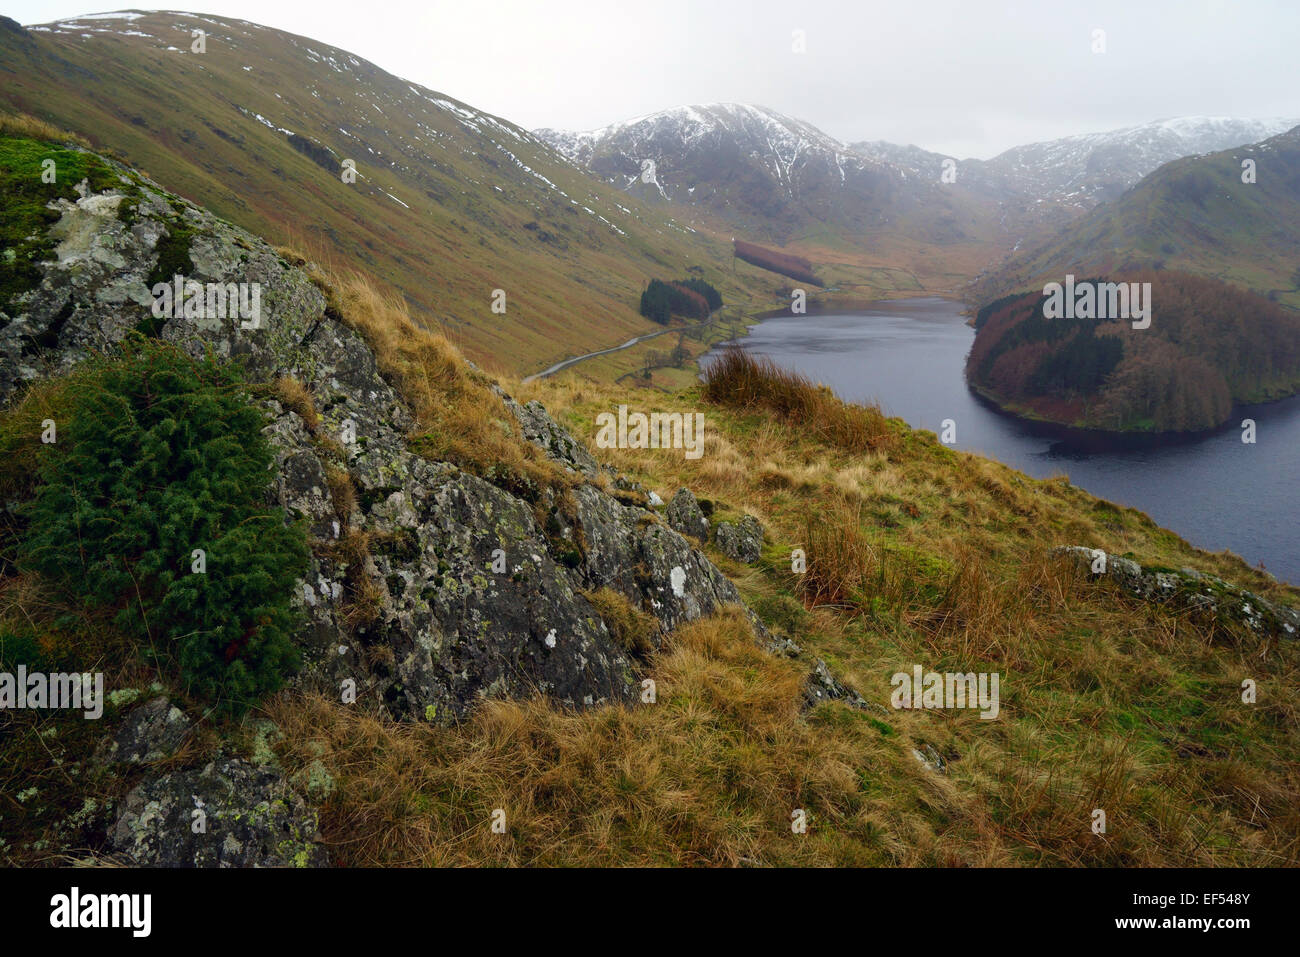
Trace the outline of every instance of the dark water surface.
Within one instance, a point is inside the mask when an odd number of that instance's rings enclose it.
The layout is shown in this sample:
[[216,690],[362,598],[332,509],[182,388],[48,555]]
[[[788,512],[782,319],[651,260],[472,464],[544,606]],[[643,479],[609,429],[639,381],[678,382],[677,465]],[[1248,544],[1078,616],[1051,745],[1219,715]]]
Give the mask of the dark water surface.
[[[778,317],[761,321],[742,342],[744,348],[823,382],[849,401],[873,401],[915,427],[941,432],[944,419],[956,422],[955,447],[985,455],[1040,478],[1066,473],[1072,483],[1102,498],[1139,509],[1199,547],[1213,551],[1228,548],[1281,579],[1300,585],[1300,537],[1297,533],[1297,478],[1300,474],[1300,396],[1271,404],[1239,408],[1226,429],[1189,438],[1120,437],[1078,432],[1015,419],[1000,412],[970,391],[964,380],[964,365],[974,334],[956,304],[939,298],[886,301],[853,314]],[[1256,420],[1256,444],[1243,444],[1239,424],[1244,417]]]

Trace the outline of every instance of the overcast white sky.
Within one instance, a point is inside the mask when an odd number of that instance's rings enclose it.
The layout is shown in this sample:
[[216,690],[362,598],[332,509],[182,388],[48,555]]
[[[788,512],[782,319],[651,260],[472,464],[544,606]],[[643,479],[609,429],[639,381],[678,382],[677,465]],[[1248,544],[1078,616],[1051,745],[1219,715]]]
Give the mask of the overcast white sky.
[[[959,157],[988,157],[1019,143],[1125,126],[1171,116],[1205,114],[1263,118],[1300,116],[1300,0],[1119,0],[1115,2],[904,0],[401,0],[203,0],[196,11],[245,19],[318,39],[367,58],[382,68],[530,128],[588,129],[673,106],[721,101],[758,103],[810,122],[843,141],[880,139],[914,144]],[[87,7],[88,0],[6,0],[4,13],[27,25],[120,7]],[[1105,30],[1106,53],[1092,53],[1093,30]],[[792,52],[794,30],[805,31],[806,53]]]

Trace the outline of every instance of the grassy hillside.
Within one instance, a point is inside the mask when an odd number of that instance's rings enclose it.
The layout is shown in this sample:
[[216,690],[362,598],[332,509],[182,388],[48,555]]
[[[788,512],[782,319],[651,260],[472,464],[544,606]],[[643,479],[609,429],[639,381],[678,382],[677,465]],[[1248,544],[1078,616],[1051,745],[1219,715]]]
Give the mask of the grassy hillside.
[[[510,386],[521,399],[539,399],[590,446],[597,414],[618,406],[702,411],[707,417],[705,455],[693,461],[672,450],[592,450],[663,496],[688,485],[719,519],[754,514],[767,528],[760,562],[746,567],[709,548],[769,628],[823,659],[868,701],[863,711],[833,700],[803,710],[804,665],[760,650],[745,616],[725,612],[677,631],[649,662],[657,703],[566,712],[541,699],[486,702],[468,722],[452,727],[405,723],[305,691],[286,691],[241,720],[208,714],[179,761],[196,762],[217,748],[277,759],[319,796],[323,837],[334,861],[345,864],[954,865],[1277,865],[1300,862],[1299,646],[1133,599],[1046,558],[1053,545],[1083,544],[1159,567],[1193,567],[1294,605],[1300,596],[1228,554],[1201,553],[1137,512],[1098,500],[1059,478],[1042,482],[939,444],[934,437],[772,370],[739,366],[728,380],[654,396],[569,376]],[[443,341],[414,327],[403,309],[356,276],[322,279],[342,316],[367,338],[429,435],[463,436],[437,453],[480,473],[495,460],[531,463],[537,456],[491,425],[496,402]],[[3,767],[40,799],[5,806],[5,838],[19,862],[66,861],[70,821],[82,788],[42,756],[53,746],[62,762],[88,754],[96,739],[78,719],[27,712],[6,739]],[[1001,715],[990,722],[972,711],[890,709],[890,675],[919,664],[928,669],[1001,673]],[[159,680],[110,629],[45,633],[48,654],[91,635],[112,687],[144,687]],[[2,619],[48,621],[59,613],[35,580],[9,578],[0,597]],[[78,859],[93,855],[93,828],[71,837]],[[100,800],[112,800],[125,782],[97,777]],[[1240,687],[1246,677],[1259,683],[1259,703],[1242,704]],[[11,430],[46,413],[39,403],[5,424]],[[807,551],[807,573],[791,573],[792,549]],[[809,816],[807,834],[790,830],[796,808]],[[1090,830],[1098,807],[1108,814],[1105,836]],[[506,813],[504,835],[488,826],[498,808]]]
[[[730,302],[758,311],[789,304],[786,282],[732,257],[733,219],[706,207],[629,192],[575,167],[529,131],[401,79],[341,49],[243,21],[181,13],[150,13],[24,28],[7,19],[0,26],[0,105],[74,130],[232,222],[339,266],[355,264],[404,297],[418,322],[444,333],[475,361],[493,370],[532,373],[572,355],[619,344],[654,327],[636,313],[639,296],[649,278],[699,268]],[[800,228],[781,227],[790,252],[816,262],[832,286],[823,297],[849,305],[868,299],[957,289],[1005,248],[986,211],[970,210],[932,185],[924,198],[854,227],[812,219]],[[356,162],[356,183],[343,184],[341,163]],[[194,29],[205,30],[206,53],[192,53]],[[493,312],[493,292],[506,292],[505,315]]]
[[[1298,128],[1262,142],[1225,151],[1178,160],[1160,167],[1115,201],[1102,205],[1046,242],[1029,248],[978,282],[973,298],[982,304],[1012,290],[1039,288],[1047,281],[1063,281],[1065,274],[1094,275],[1132,268],[1170,268],[1231,282],[1292,308],[1300,307],[1300,132]],[[1246,160],[1253,162],[1254,182],[1243,182]]]
[[[153,13],[25,30],[8,20],[0,28],[0,104],[74,130],[233,222],[280,243],[290,241],[323,261],[356,264],[403,296],[420,322],[441,329],[475,359],[496,368],[532,371],[572,354],[620,342],[654,327],[636,313],[640,293],[648,278],[698,265],[730,301],[748,292],[744,275],[732,272],[730,243],[692,230],[576,169],[524,129],[391,75],[343,50],[246,22],[181,13]],[[192,53],[194,29],[206,30],[206,53]],[[342,182],[342,161],[356,162],[356,183]],[[505,290],[505,315],[492,312],[493,291]]]
[[[350,453],[320,425],[339,399],[326,374],[314,393],[296,378],[233,385],[227,365],[208,359],[179,414],[157,403],[150,370],[100,361],[26,391],[0,413],[0,662],[103,672],[110,693],[102,722],[64,711],[5,710],[0,735],[0,859],[17,865],[104,861],[105,829],[141,777],[235,755],[261,767],[277,762],[318,810],[329,859],[341,865],[499,864],[790,865],[1294,865],[1300,861],[1300,643],[1260,634],[1244,621],[1139,599],[1048,555],[1057,545],[1085,545],[1166,572],[1188,568],[1294,606],[1300,594],[1229,554],[1205,554],[1137,512],[1096,499],[1060,477],[1043,482],[940,444],[934,437],[781,371],[733,357],[702,383],[677,369],[650,391],[570,375],[527,383],[501,377],[519,400],[539,399],[596,457],[665,497],[689,486],[717,522],[750,514],[765,525],[765,546],[752,566],[704,545],[766,627],[804,649],[799,660],[764,650],[748,617],[733,607],[680,628],[644,661],[655,702],[565,710],[542,698],[485,701],[463,722],[397,721],[368,698],[346,705],[312,685],[278,690],[241,715],[213,708],[186,677],[193,660],[171,660],[114,587],[110,603],[83,600],[100,583],[67,561],[32,562],[28,545],[71,544],[69,534],[30,539],[31,517],[57,525],[71,514],[47,489],[145,475],[143,495],[169,494],[151,516],[206,518],[213,489],[236,498],[232,528],[268,505],[249,472],[266,477],[246,399],[293,410],[310,445],[344,466]],[[571,495],[575,479],[525,439],[486,377],[363,271],[320,268],[282,250],[283,267],[306,267],[330,314],[358,334],[409,410],[409,444],[422,456],[547,501]],[[163,694],[194,720],[194,731],[176,754],[117,770],[91,758],[139,700]],[[919,666],[927,670],[1000,674],[1000,715],[993,721],[963,709],[894,710],[890,676]],[[595,448],[596,417],[619,407],[704,414],[704,453]],[[91,179],[107,171],[31,122],[2,127],[9,184],[31,183],[40,158],[52,154]],[[356,567],[341,594],[346,623],[374,621],[376,581],[366,559],[400,544],[352,527],[326,546]],[[189,484],[121,460],[185,438],[189,429],[217,433],[204,449],[222,475]],[[43,219],[41,200],[62,194],[66,181],[44,191],[6,191],[7,249]],[[598,593],[590,600],[626,647],[643,647],[646,610]],[[864,705],[805,699],[809,656],[862,696]],[[360,493],[344,467],[322,473],[338,518],[347,519]],[[117,508],[141,485],[104,492],[108,523],[147,511]],[[162,380],[184,383],[189,365],[162,343]],[[48,419],[60,426],[55,469],[39,436]],[[364,653],[382,663],[398,636],[379,632]],[[212,651],[227,664],[244,651],[246,634]],[[150,416],[112,415],[123,395]],[[254,541],[244,550],[273,565],[280,559]],[[237,632],[240,619],[222,605],[210,611]],[[234,612],[264,612],[260,599],[237,603]],[[1095,810],[1107,813],[1105,834],[1092,832]],[[1242,701],[1245,681],[1258,685],[1258,700]],[[796,811],[806,814],[807,833],[791,830]],[[203,504],[169,499],[187,487]],[[806,569],[793,568],[794,549],[806,552]]]
[[[801,714],[799,666],[756,650],[744,619],[726,615],[685,628],[654,660],[658,705],[564,714],[541,701],[493,703],[455,732],[403,726],[314,699],[284,698],[272,708],[291,767],[326,767],[340,788],[326,808],[326,829],[348,861],[370,864],[1125,865],[1294,864],[1297,858],[1296,680],[1300,648],[1231,634],[1087,583],[1044,557],[1050,546],[1077,541],[1154,563],[1221,574],[1293,603],[1299,596],[1230,556],[1201,553],[1138,513],[1095,499],[1063,480],[1035,481],[990,461],[945,449],[930,434],[851,409],[818,392],[816,422],[838,417],[849,425],[819,434],[804,419],[776,420],[762,406],[792,389],[760,376],[750,409],[711,403],[695,388],[655,400],[655,407],[705,410],[709,429],[706,455],[696,463],[666,451],[604,451],[597,454],[666,494],[684,484],[712,503],[715,516],[757,515],[768,528],[768,544],[757,567],[741,566],[712,551],[770,627],[822,656],[876,707],[860,712],[834,702]],[[1000,670],[1005,679],[1002,716],[990,722],[969,713],[889,710],[889,676],[918,662],[936,670]],[[570,376],[522,387],[521,398],[538,397],[582,438],[593,434],[596,413],[646,398]],[[1256,707],[1240,703],[1240,682],[1254,676],[1268,692]],[[506,808],[509,830],[502,840],[485,826],[494,808]],[[813,826],[799,837],[788,826],[793,808],[807,809]],[[1111,824],[1104,838],[1089,831],[1093,808],[1106,808]],[[793,547],[809,550],[809,575],[790,574]]]

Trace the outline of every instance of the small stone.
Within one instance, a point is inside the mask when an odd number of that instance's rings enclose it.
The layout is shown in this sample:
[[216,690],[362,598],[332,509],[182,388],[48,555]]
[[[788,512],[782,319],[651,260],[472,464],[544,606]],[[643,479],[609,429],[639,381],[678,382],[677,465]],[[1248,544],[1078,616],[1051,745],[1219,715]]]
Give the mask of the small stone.
[[[204,768],[171,773],[140,784],[128,794],[110,836],[110,848],[132,865],[155,867],[241,867],[320,866],[329,862],[318,840],[318,819],[301,795],[290,787],[276,771],[230,758],[220,758]],[[196,809],[203,812],[204,827],[197,832],[191,825]],[[318,776],[315,785],[319,790],[333,785]]]
[[912,753],[925,770],[938,773],[945,773],[945,763],[941,755],[929,744],[924,744],[924,752],[917,749],[912,749]]

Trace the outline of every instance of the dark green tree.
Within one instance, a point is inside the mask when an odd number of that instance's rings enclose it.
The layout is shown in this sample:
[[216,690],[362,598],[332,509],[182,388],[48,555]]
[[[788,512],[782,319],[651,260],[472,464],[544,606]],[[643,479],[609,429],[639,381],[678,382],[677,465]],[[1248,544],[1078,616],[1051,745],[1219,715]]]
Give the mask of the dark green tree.
[[137,339],[118,358],[92,357],[69,380],[69,421],[59,424],[58,441],[42,453],[35,496],[25,509],[29,523],[20,558],[90,609],[109,609],[117,626],[149,647],[162,665],[176,669],[188,689],[235,711],[277,686],[298,663],[291,637],[298,623],[290,602],[294,582],[306,572],[308,555],[303,527],[286,524],[283,510],[267,503],[273,455],[262,431],[266,418],[241,387],[237,370],[210,357],[197,361],[170,343]]

